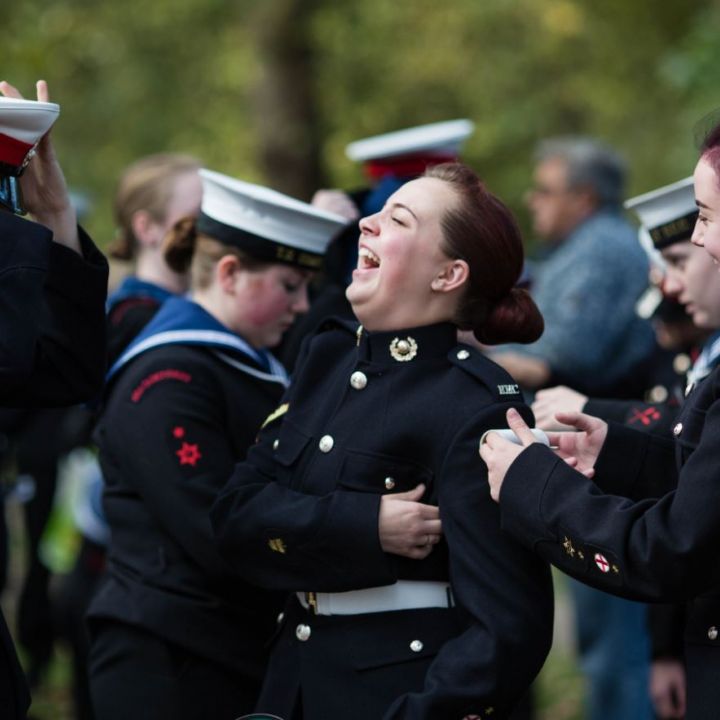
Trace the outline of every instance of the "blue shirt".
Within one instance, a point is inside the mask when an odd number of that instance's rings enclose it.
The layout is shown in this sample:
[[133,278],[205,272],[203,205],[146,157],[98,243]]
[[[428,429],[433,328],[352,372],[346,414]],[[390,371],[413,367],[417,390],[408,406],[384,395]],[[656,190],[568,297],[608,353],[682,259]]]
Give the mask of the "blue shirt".
[[512,345],[512,351],[542,359],[571,385],[574,379],[583,387],[606,388],[619,380],[651,353],[654,346],[654,336],[650,324],[637,316],[634,305],[648,284],[648,259],[637,240],[636,231],[616,212],[602,209],[574,229],[564,242],[533,270],[532,294],[545,319],[545,331],[539,340],[529,345]]

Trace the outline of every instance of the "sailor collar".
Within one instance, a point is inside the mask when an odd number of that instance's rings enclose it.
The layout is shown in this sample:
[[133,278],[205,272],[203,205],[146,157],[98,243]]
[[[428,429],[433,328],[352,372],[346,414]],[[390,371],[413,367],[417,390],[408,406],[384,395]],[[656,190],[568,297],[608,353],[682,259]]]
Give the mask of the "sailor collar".
[[130,344],[106,374],[107,382],[136,357],[154,348],[171,345],[205,346],[222,361],[240,371],[266,381],[277,383],[287,387],[289,383],[287,373],[281,364],[270,352],[254,348],[240,336],[230,331],[198,304],[187,298],[173,297],[166,301],[154,317]]
[[457,345],[457,329],[452,323],[441,323],[432,325],[389,331],[368,332],[360,324],[356,332],[359,360],[389,366],[411,365],[446,357],[449,350]]

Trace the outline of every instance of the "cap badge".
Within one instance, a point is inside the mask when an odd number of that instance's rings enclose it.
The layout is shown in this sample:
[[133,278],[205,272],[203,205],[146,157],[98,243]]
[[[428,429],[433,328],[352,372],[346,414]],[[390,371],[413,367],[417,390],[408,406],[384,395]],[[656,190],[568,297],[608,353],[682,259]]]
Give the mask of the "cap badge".
[[416,357],[418,348],[416,341],[412,337],[408,337],[404,339],[394,338],[389,345],[389,350],[392,357],[399,362],[406,362],[411,360]]

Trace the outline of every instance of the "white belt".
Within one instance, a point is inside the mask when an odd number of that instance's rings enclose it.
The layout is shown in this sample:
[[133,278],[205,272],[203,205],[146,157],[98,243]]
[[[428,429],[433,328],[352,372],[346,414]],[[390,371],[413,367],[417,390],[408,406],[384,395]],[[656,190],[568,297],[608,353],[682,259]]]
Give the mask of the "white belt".
[[349,615],[437,607],[446,608],[454,606],[451,589],[447,582],[401,580],[392,585],[345,592],[331,593],[297,592],[297,597],[303,607],[319,615]]

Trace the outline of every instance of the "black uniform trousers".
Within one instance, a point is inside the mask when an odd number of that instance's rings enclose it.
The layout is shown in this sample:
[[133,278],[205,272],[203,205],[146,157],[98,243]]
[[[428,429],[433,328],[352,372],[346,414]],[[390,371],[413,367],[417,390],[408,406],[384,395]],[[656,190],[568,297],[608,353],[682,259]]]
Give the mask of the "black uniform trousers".
[[[91,664],[93,670],[92,701],[96,716],[105,720],[233,720],[251,710],[259,689],[258,685],[252,680],[144,630],[113,620],[107,619],[94,622]],[[138,708],[146,708],[141,717],[137,713]]]

